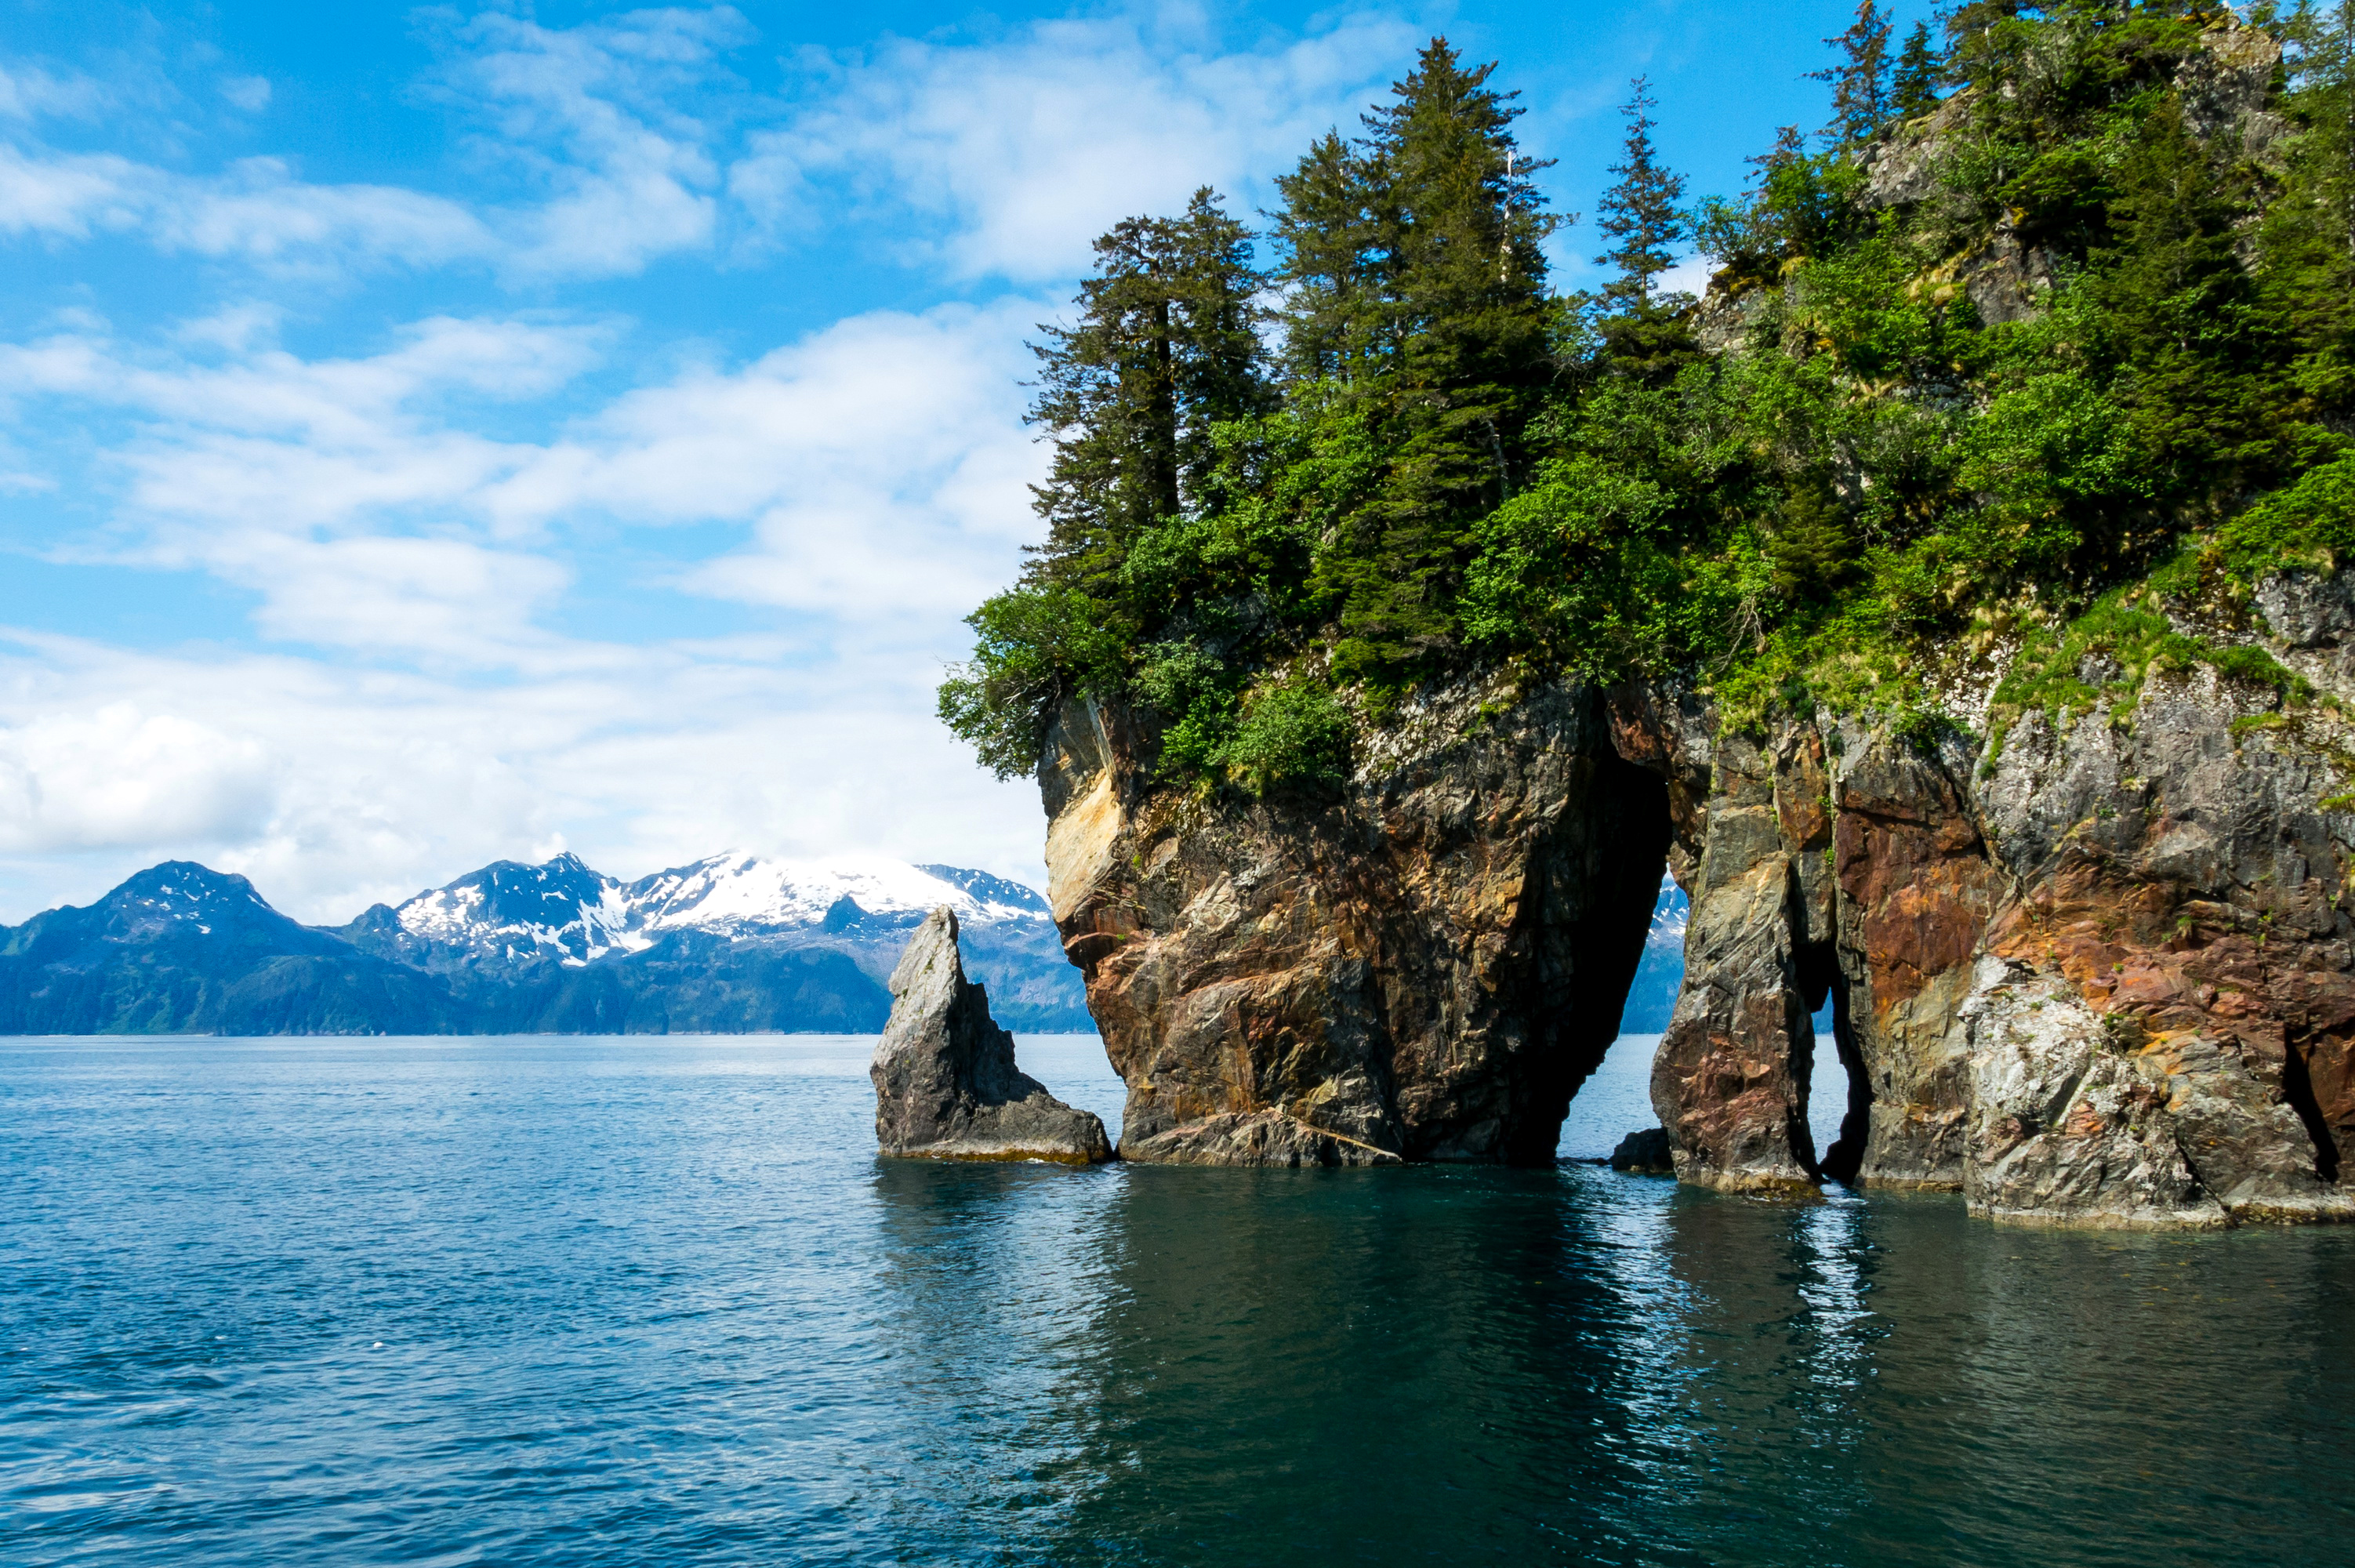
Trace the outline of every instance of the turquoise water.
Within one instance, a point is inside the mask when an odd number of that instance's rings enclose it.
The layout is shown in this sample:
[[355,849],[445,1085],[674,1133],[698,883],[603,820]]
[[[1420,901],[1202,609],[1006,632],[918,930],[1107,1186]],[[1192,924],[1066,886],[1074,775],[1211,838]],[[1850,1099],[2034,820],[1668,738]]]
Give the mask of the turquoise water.
[[[7,1041],[0,1059],[0,1562],[31,1563],[2097,1563],[2347,1562],[2355,1534],[2355,1235],[2319,1231],[2145,1238],[1991,1230],[1946,1200],[1850,1196],[1800,1209],[1713,1197],[1591,1168],[1290,1172],[878,1164],[862,1040],[752,1039]],[[1092,1040],[1025,1040],[1024,1063],[1071,1098],[1117,1110]]]

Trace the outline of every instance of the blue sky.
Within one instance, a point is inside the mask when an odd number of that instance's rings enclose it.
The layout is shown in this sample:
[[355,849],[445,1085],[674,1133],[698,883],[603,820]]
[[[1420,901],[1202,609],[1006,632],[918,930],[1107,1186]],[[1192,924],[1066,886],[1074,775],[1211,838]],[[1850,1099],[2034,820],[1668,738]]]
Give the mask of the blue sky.
[[[931,687],[963,647],[959,616],[1017,569],[1040,454],[1020,422],[1025,335],[1071,293],[1093,234],[1126,213],[1171,209],[1205,182],[1250,211],[1312,136],[1371,103],[1434,31],[1499,67],[1559,209],[1590,213],[1617,148],[1628,78],[1653,78],[1664,154],[1702,192],[1733,192],[1778,123],[1822,121],[1826,90],[1805,79],[1853,7],[1836,4],[997,8],[911,5],[682,7],[0,4],[0,921],[95,896],[140,866],[176,855],[245,872],[290,912],[333,921],[496,859],[572,850],[624,877],[729,848],[809,856],[868,849],[1040,880],[1036,791],[983,775],[932,718]],[[1592,224],[1556,238],[1561,287],[1591,278]]]

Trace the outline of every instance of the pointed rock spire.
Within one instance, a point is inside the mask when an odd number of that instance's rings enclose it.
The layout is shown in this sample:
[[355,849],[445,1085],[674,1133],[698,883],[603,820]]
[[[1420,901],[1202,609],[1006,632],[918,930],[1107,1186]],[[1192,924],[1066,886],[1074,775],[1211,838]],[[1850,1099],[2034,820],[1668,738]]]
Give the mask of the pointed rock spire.
[[1039,1159],[1090,1165],[1114,1157],[1103,1125],[1093,1114],[1066,1106],[1015,1066],[1013,1036],[994,1024],[984,987],[966,981],[962,965],[954,912],[945,905],[935,909],[911,940],[890,978],[893,1008],[869,1071],[878,1093],[877,1135],[885,1155],[983,1160]]

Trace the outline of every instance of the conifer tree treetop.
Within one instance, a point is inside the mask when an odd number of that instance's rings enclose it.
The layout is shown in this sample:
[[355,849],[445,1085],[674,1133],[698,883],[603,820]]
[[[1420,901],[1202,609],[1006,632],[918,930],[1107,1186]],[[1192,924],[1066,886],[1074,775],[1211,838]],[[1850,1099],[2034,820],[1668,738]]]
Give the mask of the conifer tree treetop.
[[1620,177],[1601,200],[1598,227],[1612,247],[1594,258],[1597,264],[1615,267],[1617,275],[1600,291],[1607,307],[1623,311],[1639,308],[1650,303],[1654,278],[1676,263],[1673,246],[1687,234],[1687,223],[1680,206],[1686,181],[1659,164],[1651,134],[1657,123],[1651,113],[1657,106],[1646,77],[1633,79],[1630,97],[1620,112],[1627,122],[1622,161],[1609,165],[1609,172]]

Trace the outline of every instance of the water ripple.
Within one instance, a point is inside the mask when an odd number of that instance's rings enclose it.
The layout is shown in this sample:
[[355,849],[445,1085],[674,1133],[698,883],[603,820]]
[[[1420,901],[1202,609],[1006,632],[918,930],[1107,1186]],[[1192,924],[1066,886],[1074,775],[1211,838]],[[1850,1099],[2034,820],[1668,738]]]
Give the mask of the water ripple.
[[[2338,1560],[2355,1514],[2355,1397],[2344,1348],[2355,1236],[2303,1232],[2144,1238],[1998,1231],[1966,1220],[1952,1199],[1842,1196],[1802,1209],[1720,1198],[1596,1169],[1272,1172],[935,1166],[873,1159],[863,1039],[15,1042],[0,1049],[0,1538],[10,1563],[2250,1563]],[[1026,1040],[1025,1065],[1110,1118],[1119,1098],[1090,1041]],[[1630,1089],[1582,1137],[1641,1113]]]

